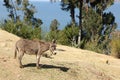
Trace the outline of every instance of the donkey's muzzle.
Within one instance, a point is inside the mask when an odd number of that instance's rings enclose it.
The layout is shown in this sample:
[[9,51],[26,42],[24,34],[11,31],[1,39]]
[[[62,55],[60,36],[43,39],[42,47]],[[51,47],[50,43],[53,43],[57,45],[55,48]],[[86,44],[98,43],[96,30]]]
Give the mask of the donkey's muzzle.
[[54,50],[53,55],[56,55],[57,53],[57,51],[55,51]]

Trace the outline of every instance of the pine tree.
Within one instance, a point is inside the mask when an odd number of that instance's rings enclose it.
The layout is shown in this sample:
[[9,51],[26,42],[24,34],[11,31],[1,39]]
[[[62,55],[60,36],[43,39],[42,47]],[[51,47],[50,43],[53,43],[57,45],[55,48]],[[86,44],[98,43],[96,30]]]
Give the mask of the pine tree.
[[59,33],[58,26],[61,24],[55,19],[51,22],[50,27],[50,31],[47,36],[48,40],[48,41],[52,41],[53,39],[57,40],[58,38]]

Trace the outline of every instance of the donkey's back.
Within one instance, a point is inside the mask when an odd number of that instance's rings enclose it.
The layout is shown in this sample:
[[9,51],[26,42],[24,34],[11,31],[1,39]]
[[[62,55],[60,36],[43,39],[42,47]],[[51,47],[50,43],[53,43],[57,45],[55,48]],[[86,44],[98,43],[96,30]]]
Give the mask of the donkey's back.
[[[16,48],[15,51],[20,52],[26,53],[29,54],[36,54],[38,50],[40,45],[39,42],[39,41],[30,40],[26,39],[21,39],[17,41],[15,47]],[[15,53],[16,55],[16,52]],[[15,57],[16,57],[16,56],[15,55]]]

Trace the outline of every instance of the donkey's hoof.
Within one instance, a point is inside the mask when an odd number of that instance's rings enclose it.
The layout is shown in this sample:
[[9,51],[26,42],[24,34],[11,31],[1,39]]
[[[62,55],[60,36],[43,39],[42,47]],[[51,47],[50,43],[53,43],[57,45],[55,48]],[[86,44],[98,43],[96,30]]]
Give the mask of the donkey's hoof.
[[37,69],[41,69],[40,65],[38,68],[37,66]]
[[20,68],[24,68],[24,66],[20,66]]

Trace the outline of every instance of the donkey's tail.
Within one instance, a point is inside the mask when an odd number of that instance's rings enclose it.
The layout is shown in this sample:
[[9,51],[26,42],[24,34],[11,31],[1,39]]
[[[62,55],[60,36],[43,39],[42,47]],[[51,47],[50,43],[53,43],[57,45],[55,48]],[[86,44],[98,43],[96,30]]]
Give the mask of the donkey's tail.
[[15,44],[15,50],[14,55],[14,59],[16,59],[17,53],[17,46]]

